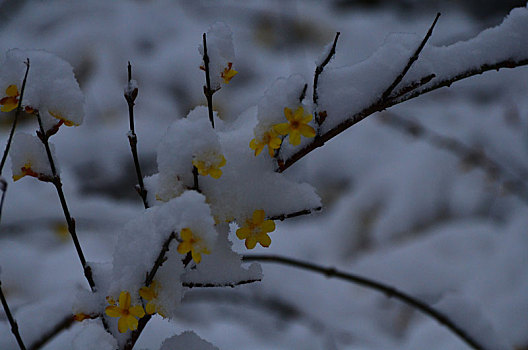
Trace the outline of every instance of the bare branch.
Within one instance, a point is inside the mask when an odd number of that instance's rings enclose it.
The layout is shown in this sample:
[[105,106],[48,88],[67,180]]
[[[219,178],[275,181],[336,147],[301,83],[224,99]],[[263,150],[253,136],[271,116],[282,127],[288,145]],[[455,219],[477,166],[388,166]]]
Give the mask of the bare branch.
[[4,310],[8,319],[9,323],[11,327],[11,331],[15,337],[19,347],[22,350],[26,350],[26,348],[18,330],[18,326],[16,321],[12,315],[2,290],[1,285],[1,279],[0,282],[0,299]]
[[132,86],[132,68],[130,62],[128,62],[128,84],[125,90],[124,96],[128,104],[129,118],[130,130],[128,136],[130,146],[133,157],[133,159],[139,186],[138,191],[139,194],[142,199],[145,208],[146,210],[149,206],[147,202],[147,192],[143,182],[143,178],[139,161],[137,149],[137,137],[135,132],[134,121],[134,102],[137,97],[138,91],[137,86]]
[[205,283],[185,282],[181,283],[184,287],[191,288],[210,288],[229,287],[233,288],[240,285],[248,284],[261,281],[261,279],[251,279],[247,280],[244,280],[235,282],[223,283]]
[[209,64],[210,60],[207,51],[206,32],[203,35],[203,54],[204,68],[206,79],[206,86],[203,87],[205,96],[207,101],[209,117],[211,124],[214,130],[213,104],[212,100],[213,94],[218,90],[214,89],[211,89],[210,75]]
[[478,350],[483,350],[487,349],[481,344],[480,344],[446,316],[444,314],[423,302],[393,287],[368,278],[340,271],[332,267],[328,268],[314,264],[286,257],[274,255],[247,255],[242,258],[243,261],[254,261],[275,263],[294,267],[322,274],[329,278],[336,278],[371,289],[375,290],[384,294],[388,297],[397,299],[429,316],[433,318],[446,327],[460,338],[473,349]]
[[330,62],[331,58],[335,55],[337,42],[340,35],[340,32],[336,32],[335,38],[331,48],[327,56],[323,62],[319,65],[316,68],[314,76],[313,91],[313,101],[314,105],[317,105],[318,101],[318,94],[317,90],[318,86],[318,80],[320,75],[323,71],[326,65]]
[[409,70],[413,64],[419,57],[419,55],[432,34],[432,32],[441,14],[442,13],[437,13],[437,14],[433,22],[426,35],[417,49],[414,53],[409,59],[406,65],[402,71],[396,78],[393,82],[385,91],[382,95],[382,99],[384,100],[388,98],[392,92],[396,87],[402,80]]
[[306,209],[291,213],[272,216],[267,219],[276,221],[277,220],[283,221],[287,219],[304,215],[308,215],[318,211],[322,210],[322,207],[315,207],[317,208],[310,209]]
[[60,176],[58,174],[49,144],[49,135],[47,135],[43,127],[42,120],[39,111],[35,111],[39,126],[40,131],[37,131],[37,135],[44,145],[45,147],[48,159],[52,172],[53,177],[51,181],[55,187],[68,225],[68,229],[73,241],[86,278],[90,286],[92,291],[95,291],[95,283],[93,279],[91,268],[87,263],[76,233],[75,221],[70,214],[62,187]]

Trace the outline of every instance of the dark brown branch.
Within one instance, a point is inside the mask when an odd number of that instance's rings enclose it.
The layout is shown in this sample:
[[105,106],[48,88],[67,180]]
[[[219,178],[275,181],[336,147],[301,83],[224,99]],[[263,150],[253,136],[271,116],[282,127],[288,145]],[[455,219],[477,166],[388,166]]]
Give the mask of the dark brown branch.
[[261,281],[261,279],[248,279],[250,280],[237,281],[239,282],[223,283],[220,284],[216,283],[205,283],[183,282],[182,284],[183,286],[189,288],[210,288],[229,287],[233,288],[236,286],[247,284],[248,284]]
[[308,215],[321,210],[323,208],[321,207],[315,207],[317,208],[301,210],[296,212],[291,213],[272,216],[266,219],[277,221],[275,220],[283,221],[290,218],[306,215]]
[[299,103],[302,103],[306,96],[307,88],[308,88],[308,84],[305,84],[302,91],[300,96],[299,97]]
[[152,317],[152,315],[146,314],[145,316],[138,321],[138,328],[131,333],[125,344],[123,349],[126,350],[132,350],[134,346],[145,327]]
[[2,175],[3,169],[10,147],[19,116],[22,110],[22,105],[28,73],[30,66],[30,62],[28,57],[25,62],[26,66],[26,71],[22,83],[19,101],[16,109],[14,118],[7,143],[0,163],[0,176]]
[[52,172],[52,182],[56,189],[68,226],[68,230],[71,236],[80,261],[83,268],[84,274],[90,286],[92,291],[95,291],[95,283],[93,279],[91,268],[87,263],[77,236],[75,225],[75,221],[70,214],[62,187],[61,180],[56,168],[49,144],[49,137],[44,130],[40,114],[37,110],[35,113],[39,124],[39,131],[37,131],[37,135],[44,145]]
[[199,182],[198,169],[195,167],[197,166],[193,166],[192,175],[193,173],[193,185],[192,189],[196,191],[201,193],[200,189],[199,188]]
[[147,192],[143,182],[143,178],[139,161],[137,149],[137,137],[135,132],[134,121],[134,102],[137,97],[138,92],[138,88],[131,85],[132,77],[132,68],[130,62],[128,62],[128,84],[125,90],[124,95],[128,105],[129,117],[130,130],[128,134],[128,138],[132,154],[137,177],[139,186],[138,191],[139,194],[142,199],[145,208],[146,210],[149,206],[147,202]]
[[426,87],[422,89],[415,89],[412,93],[396,98],[390,98],[386,100],[379,99],[369,106],[359,112],[352,115],[347,119],[325,133],[316,138],[310,143],[292,155],[282,163],[279,166],[276,170],[278,172],[283,172],[295,163],[314,150],[322,146],[329,140],[376,112],[382,111],[395,105],[414,98],[443,87],[449,86],[453,83],[460,80],[492,70],[498,70],[502,68],[515,68],[521,66],[528,65],[528,59],[518,61],[510,60],[501,61],[495,64],[485,64],[478,68],[469,70],[453,77],[436,82]]
[[209,117],[212,127],[214,128],[213,105],[212,99],[213,95],[218,89],[211,89],[210,74],[209,64],[210,60],[207,53],[206,32],[203,35],[203,54],[204,68],[206,80],[206,86],[203,87],[205,96],[207,101]]
[[431,74],[429,75],[424,77],[417,81],[412,82],[408,85],[399,90],[398,89],[395,93],[391,94],[390,99],[395,99],[402,96],[423,86],[428,83],[437,76],[435,74]]
[[382,116],[382,121],[389,126],[404,132],[414,137],[418,137],[441,149],[445,149],[453,154],[469,165],[479,167],[492,179],[501,179],[505,189],[516,196],[528,205],[528,187],[521,177],[514,175],[481,151],[465,145],[461,142],[453,138],[441,135],[427,128],[418,122],[407,119],[391,113],[386,112]]
[[485,350],[486,348],[480,344],[446,316],[444,314],[423,302],[393,287],[368,278],[340,271],[334,268],[326,268],[315,264],[281,256],[271,255],[247,255],[242,257],[242,261],[254,261],[275,263],[294,267],[322,274],[329,278],[336,278],[371,289],[378,291],[390,298],[395,298],[431,317],[446,327],[452,332],[457,335],[468,345],[475,350]]
[[37,350],[46,344],[57,335],[61,332],[69,328],[73,324],[74,320],[73,316],[67,316],[61,321],[57,324],[49,331],[43,335],[42,335],[40,339],[33,343],[29,348],[29,350]]
[[15,337],[19,347],[22,350],[26,350],[26,348],[18,330],[18,326],[16,321],[12,315],[2,290],[1,285],[1,279],[0,282],[0,299],[4,310],[8,319],[9,323],[11,327],[11,331]]
[[158,270],[161,266],[166,260],[165,254],[169,251],[170,245],[172,241],[177,239],[176,233],[172,232],[168,238],[167,238],[162,246],[162,247],[154,264],[149,273],[148,273],[144,283],[147,288],[151,284]]
[[329,62],[334,55],[335,55],[337,42],[340,35],[340,32],[336,32],[336,34],[331,48],[327,56],[323,62],[319,65],[316,68],[314,76],[313,91],[313,101],[314,105],[318,105],[318,92],[317,92],[319,76],[323,71],[325,67]]
[[385,100],[389,97],[392,92],[405,76],[411,67],[414,62],[419,58],[419,56],[425,45],[431,36],[434,28],[441,14],[438,12],[433,22],[426,35],[417,49],[414,53],[409,59],[406,65],[402,71],[396,78],[390,86],[386,89],[382,95],[382,99]]

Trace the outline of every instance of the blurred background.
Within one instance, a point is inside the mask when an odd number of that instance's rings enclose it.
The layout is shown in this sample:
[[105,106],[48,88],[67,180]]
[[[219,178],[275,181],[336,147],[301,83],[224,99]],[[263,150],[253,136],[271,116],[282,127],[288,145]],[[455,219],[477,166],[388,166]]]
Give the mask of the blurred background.
[[[474,77],[367,118],[288,170],[287,174],[314,185],[326,206],[320,214],[279,223],[268,249],[256,249],[258,253],[282,254],[366,275],[392,285],[441,308],[447,297],[460,301],[465,314],[509,346],[528,350],[528,197],[520,191],[512,191],[512,181],[523,186],[528,174],[528,68],[523,67]],[[513,7],[526,6],[526,1],[372,0],[287,1],[283,0],[212,1],[40,1],[0,0],[0,49],[46,49],[71,63],[86,98],[86,118],[80,127],[63,129],[54,139],[66,193],[88,261],[101,262],[110,261],[116,231],[143,209],[134,187],[135,175],[127,138],[128,116],[123,90],[127,77],[128,60],[140,87],[135,109],[140,161],[147,176],[156,173],[156,144],[173,121],[186,115],[194,106],[206,104],[202,89],[204,77],[198,47],[203,33],[216,21],[224,21],[232,28],[237,59],[233,67],[240,73],[214,96],[215,110],[228,123],[255,105],[275,79],[297,73],[312,81],[316,60],[338,30],[341,34],[335,58],[328,67],[348,66],[366,59],[393,33],[425,34],[438,11],[443,13],[429,43],[440,46],[472,38],[485,28],[498,25]],[[221,349],[462,349],[468,348],[440,325],[413,310],[376,292],[282,266],[265,265],[263,282],[227,290],[193,290],[186,294],[180,318],[169,323],[155,317],[144,333],[137,348],[157,349],[164,338],[190,328]],[[2,286],[19,322],[22,337],[32,340],[71,312],[71,300],[84,281],[53,187],[30,178],[9,184],[0,231],[0,259]],[[67,349],[79,328],[76,324],[46,345],[45,349]],[[17,349],[3,314],[0,310],[0,349]],[[12,119],[11,113],[0,113],[0,144],[4,145]],[[485,171],[478,155],[490,158],[502,171]],[[431,133],[412,136],[408,121],[417,122]],[[460,146],[458,151],[450,150],[429,135],[438,135]],[[36,128],[35,120],[25,119],[19,129],[32,133]],[[242,244],[233,236],[235,249],[245,254]]]

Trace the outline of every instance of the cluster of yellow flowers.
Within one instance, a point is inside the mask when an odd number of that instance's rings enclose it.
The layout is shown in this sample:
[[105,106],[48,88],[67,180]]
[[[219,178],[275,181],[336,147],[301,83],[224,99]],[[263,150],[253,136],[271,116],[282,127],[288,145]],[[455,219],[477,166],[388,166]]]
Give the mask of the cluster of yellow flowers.
[[[160,286],[157,281],[153,281],[150,285],[140,288],[139,295],[148,302],[144,310],[143,305],[131,305],[131,294],[127,291],[123,291],[120,293],[118,303],[111,297],[107,297],[107,300],[110,305],[105,308],[105,313],[109,316],[119,318],[118,323],[118,331],[123,334],[129,330],[136,330],[138,326],[138,320],[145,316],[145,312],[150,315],[157,313],[161,316],[165,317],[161,306],[157,303],[158,293]],[[82,313],[75,315],[75,320],[80,321],[91,317]]]

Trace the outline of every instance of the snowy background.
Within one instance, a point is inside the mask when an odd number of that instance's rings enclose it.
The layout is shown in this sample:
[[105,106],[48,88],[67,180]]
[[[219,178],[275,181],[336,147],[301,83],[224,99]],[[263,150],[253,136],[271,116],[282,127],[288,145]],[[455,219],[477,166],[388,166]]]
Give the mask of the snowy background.
[[[144,209],[133,187],[136,181],[127,138],[128,124],[127,106],[123,96],[127,61],[131,61],[140,92],[136,104],[136,130],[141,161],[146,175],[156,173],[156,146],[170,124],[205,102],[202,89],[204,79],[198,49],[202,33],[219,19],[229,24],[234,34],[237,76],[214,97],[215,107],[226,123],[251,110],[276,79],[298,73],[311,82],[316,61],[337,30],[341,32],[336,56],[328,68],[354,64],[367,58],[393,34],[413,33],[422,38],[438,10],[443,13],[429,43],[441,46],[472,38],[485,28],[499,24],[516,2],[508,1],[487,8],[474,1],[460,3],[436,1],[363,2],[362,7],[351,1],[117,1],[0,1],[0,52],[11,48],[46,49],[71,63],[86,98],[86,117],[82,126],[61,131],[54,139],[66,194],[87,259],[96,262],[111,260],[117,230]],[[392,285],[446,311],[466,327],[474,327],[485,343],[528,349],[528,201],[510,193],[501,184],[502,177],[491,178],[485,172],[423,138],[412,137],[382,121],[381,115],[373,115],[339,136],[286,171],[287,176],[313,184],[325,204],[322,213],[278,223],[270,247],[249,252],[281,254],[368,276]],[[417,312],[374,291],[280,265],[263,264],[264,281],[231,289],[194,289],[186,293],[179,316],[170,322],[154,317],[135,348],[157,349],[165,338],[189,329],[221,349],[467,349],[466,345],[440,325]],[[65,226],[54,188],[29,177],[9,185],[0,230],[0,259],[2,287],[19,323],[21,335],[30,344],[46,329],[70,314],[73,296],[86,283]],[[528,178],[528,67],[480,75],[390,109],[390,113],[417,121],[429,129],[483,152],[520,180]],[[78,339],[79,323],[49,342],[43,349],[68,349]],[[0,313],[0,349],[17,349],[2,310]],[[11,118],[2,112],[0,144],[4,146]],[[19,129],[34,132],[34,120],[25,120]],[[237,252],[248,253],[241,242],[232,235]]]

